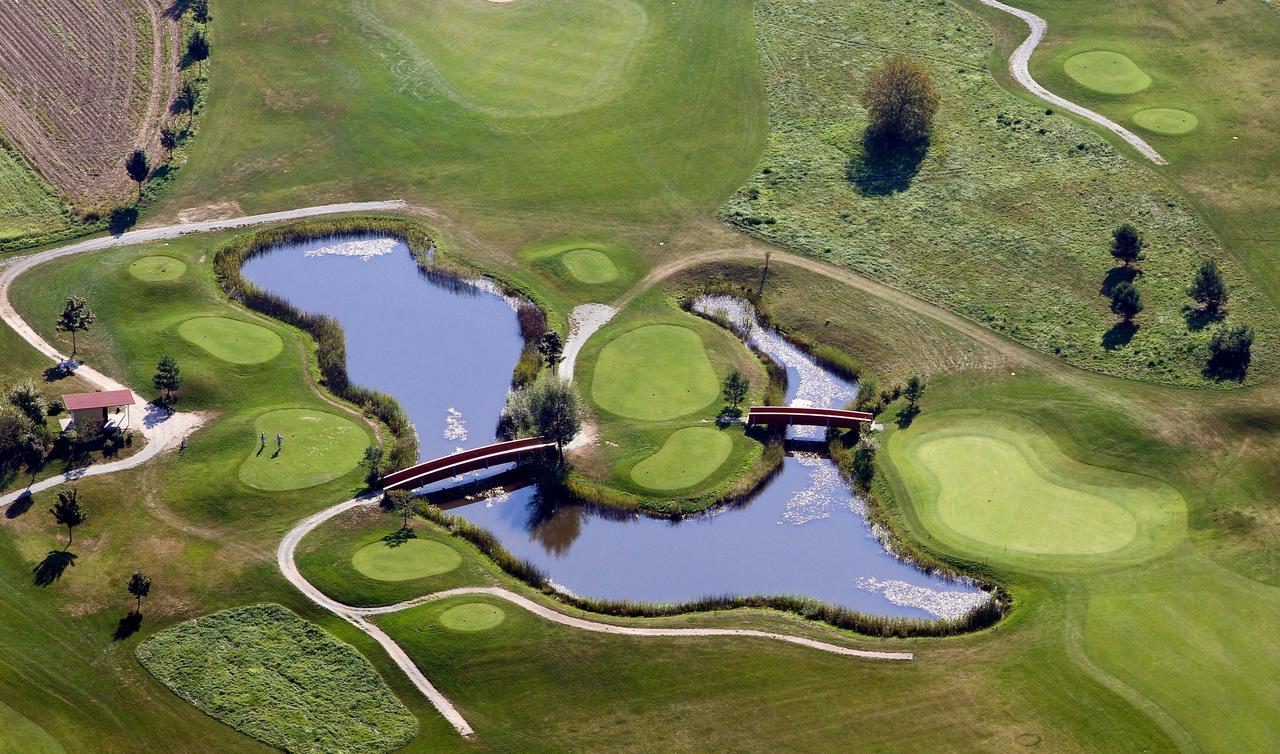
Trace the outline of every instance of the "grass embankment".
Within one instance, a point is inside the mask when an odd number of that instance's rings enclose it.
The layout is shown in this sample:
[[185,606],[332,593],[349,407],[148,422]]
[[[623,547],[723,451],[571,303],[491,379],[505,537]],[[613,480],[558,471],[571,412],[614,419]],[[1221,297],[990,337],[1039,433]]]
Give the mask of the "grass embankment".
[[[886,5],[779,1],[756,2],[757,32],[770,108],[771,138],[754,176],[722,210],[723,217],[760,237],[855,270],[944,305],[1036,349],[1059,355],[1069,363],[1109,374],[1162,383],[1203,386],[1208,343],[1218,326],[1201,327],[1187,316],[1185,290],[1202,258],[1217,258],[1235,292],[1227,322],[1249,322],[1258,334],[1251,373],[1258,380],[1277,373],[1280,318],[1177,191],[1122,155],[1092,131],[1002,91],[987,72],[991,33],[979,20],[949,4],[897,2]],[[866,120],[856,94],[866,71],[900,50],[922,62],[934,79],[942,101],[928,150],[889,161],[862,144]],[[1117,327],[1103,292],[1118,279],[1109,250],[1111,230],[1127,221],[1139,226],[1147,240],[1147,258],[1136,281],[1146,304],[1136,333]]]
[[42,181],[17,153],[11,150],[0,135],[0,252],[41,242],[51,242],[85,230],[78,219],[66,209],[54,190]]
[[207,714],[274,747],[291,752],[388,752],[402,747],[417,735],[417,724],[412,714],[397,700],[362,654],[279,605],[255,605],[216,613],[166,629],[139,645],[135,653],[144,667],[169,688]]
[[[772,464],[758,441],[746,436],[741,425],[716,425],[715,420],[726,405],[720,393],[720,381],[735,368],[752,381],[748,402],[761,396],[768,382],[763,366],[730,332],[679,310],[666,300],[661,290],[653,289],[629,305],[586,343],[577,360],[575,377],[581,393],[595,413],[600,440],[591,450],[576,455],[577,478],[608,487],[603,493],[587,488],[586,496],[605,503],[639,507],[659,513],[691,512],[732,494],[733,486],[760,475]],[[724,438],[710,438],[705,432],[719,433]]]

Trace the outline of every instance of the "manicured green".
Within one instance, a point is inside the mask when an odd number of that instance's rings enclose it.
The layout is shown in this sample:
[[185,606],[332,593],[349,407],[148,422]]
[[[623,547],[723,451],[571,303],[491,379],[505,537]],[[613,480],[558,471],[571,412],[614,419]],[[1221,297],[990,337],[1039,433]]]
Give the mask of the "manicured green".
[[473,632],[484,631],[494,628],[505,620],[506,615],[503,609],[495,605],[481,602],[467,602],[451,607],[439,615],[439,624],[456,631]]
[[[271,411],[260,415],[254,422],[254,435],[244,437],[248,455],[239,470],[239,478],[249,485],[264,490],[289,490],[313,486],[341,477],[358,465],[367,442],[366,434],[350,420],[332,413],[310,409],[291,408]],[[283,435],[283,446],[276,450],[276,434]],[[261,443],[260,434],[266,434],[265,446]]]
[[352,566],[360,573],[371,578],[384,581],[404,581],[422,578],[454,570],[461,564],[461,557],[457,550],[443,543],[420,539],[411,539],[393,547],[384,542],[375,542],[360,548],[352,557]]
[[644,420],[660,420],[676,418],[704,408],[719,396],[718,377],[710,362],[699,334],[688,327],[669,324],[653,324],[631,330],[610,341],[603,349],[595,366],[592,383],[592,399],[601,409],[630,418]]
[[283,347],[280,337],[274,332],[260,325],[228,317],[198,317],[184,321],[178,327],[178,333],[189,342],[199,346],[218,358],[236,364],[256,364],[270,360],[280,353]]
[[162,255],[138,257],[129,267],[129,272],[139,279],[151,282],[166,281],[173,280],[182,276],[187,268],[185,263],[176,258]]
[[676,431],[668,438],[659,451],[635,465],[630,473],[634,481],[645,488],[662,491],[671,491],[689,487],[700,482],[719,468],[730,454],[733,445],[730,435],[719,429],[708,427],[688,427]]
[[175,693],[209,715],[272,746],[294,752],[390,752],[406,744],[418,733],[416,718],[392,694],[361,653],[279,605],[267,604],[232,609],[206,616],[164,630],[138,646],[136,655],[144,667]]
[[1188,133],[1196,129],[1200,123],[1193,113],[1184,110],[1173,108],[1148,108],[1134,113],[1133,118],[1136,124],[1148,130],[1158,133],[1170,135],[1178,135]]
[[581,248],[570,250],[563,255],[563,264],[576,279],[584,283],[593,285],[613,281],[619,276],[617,268],[607,254],[595,249]]
[[[1030,102],[1001,89],[988,72],[990,32],[977,16],[955,6],[891,1],[890,6],[835,1],[766,0],[756,3],[756,28],[770,110],[771,139],[752,178],[721,210],[721,217],[762,238],[883,281],[958,312],[1017,341],[1089,369],[1138,380],[1187,385],[1206,385],[1203,369],[1213,328],[1189,328],[1183,311],[1187,282],[1203,258],[1216,258],[1239,293],[1229,320],[1269,323],[1254,329],[1280,338],[1280,311],[1258,291],[1184,195],[1111,146],[1104,137],[1038,101]],[[941,97],[933,140],[924,153],[885,157],[862,144],[867,120],[855,94],[867,71],[901,50],[927,68]],[[1139,284],[1145,306],[1136,333],[1117,328],[1103,291],[1114,263],[1108,254],[1111,232],[1126,221],[1138,225],[1148,244]],[[1275,342],[1254,344],[1253,379],[1262,380],[1280,369]],[[1160,93],[1162,107],[1194,102],[1190,93]],[[1243,235],[1259,239],[1271,237],[1261,225]],[[1073,97],[1079,86],[1053,87],[1048,88]],[[1165,28],[1154,8],[1150,28]],[[1206,187],[1233,185],[1225,176]],[[1112,117],[1127,123],[1128,111]]]
[[[951,412],[927,414],[906,431],[895,434],[889,448],[920,517],[938,538],[978,553],[998,553],[1003,560],[1018,561],[1020,556],[1080,556],[1118,553],[1126,548],[1144,555],[1180,527],[1183,503],[1172,489],[1141,476],[1096,468],[1069,459],[1041,429],[1011,416]],[[1053,562],[1053,558],[1038,558],[1041,564]]]
[[1064,62],[1064,71],[1080,84],[1090,89],[1106,94],[1119,95],[1130,94],[1144,90],[1152,84],[1152,78],[1125,54],[1107,50],[1094,50],[1074,54]]

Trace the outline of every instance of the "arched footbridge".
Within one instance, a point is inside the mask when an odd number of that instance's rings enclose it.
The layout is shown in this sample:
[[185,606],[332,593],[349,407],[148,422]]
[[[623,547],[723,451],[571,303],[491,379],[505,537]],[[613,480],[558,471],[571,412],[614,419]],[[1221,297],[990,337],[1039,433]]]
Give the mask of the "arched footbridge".
[[796,425],[842,428],[846,429],[873,422],[874,415],[867,412],[828,408],[815,408],[784,406],[753,406],[748,409],[747,425],[762,424],[777,426]]
[[414,489],[464,473],[520,460],[529,457],[544,454],[556,448],[556,442],[538,437],[501,442],[437,458],[385,475],[380,482],[383,490]]

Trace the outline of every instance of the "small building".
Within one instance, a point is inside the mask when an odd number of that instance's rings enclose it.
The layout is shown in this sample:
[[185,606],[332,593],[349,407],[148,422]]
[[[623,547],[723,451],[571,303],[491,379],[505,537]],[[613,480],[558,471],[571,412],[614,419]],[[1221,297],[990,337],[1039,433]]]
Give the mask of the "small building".
[[63,395],[63,401],[72,416],[61,421],[64,432],[73,424],[82,428],[95,427],[106,429],[125,429],[130,427],[131,414],[130,410],[137,400],[129,389],[121,390],[71,394]]

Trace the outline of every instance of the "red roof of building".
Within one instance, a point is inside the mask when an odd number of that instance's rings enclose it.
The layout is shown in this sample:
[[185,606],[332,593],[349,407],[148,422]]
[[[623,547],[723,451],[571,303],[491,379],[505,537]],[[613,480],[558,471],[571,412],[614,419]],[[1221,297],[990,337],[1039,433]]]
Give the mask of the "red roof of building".
[[121,390],[63,395],[64,402],[68,410],[76,410],[102,408],[131,405],[135,404],[136,400],[130,389]]

